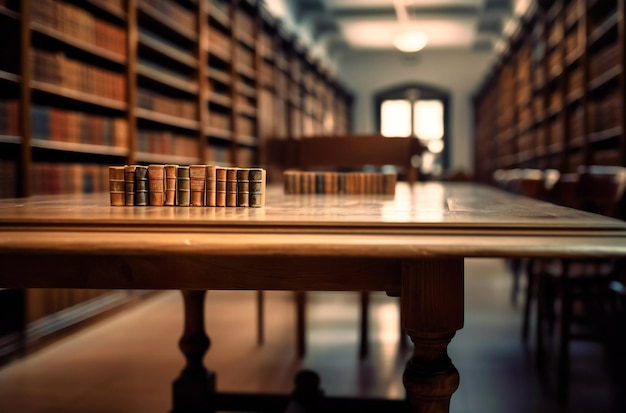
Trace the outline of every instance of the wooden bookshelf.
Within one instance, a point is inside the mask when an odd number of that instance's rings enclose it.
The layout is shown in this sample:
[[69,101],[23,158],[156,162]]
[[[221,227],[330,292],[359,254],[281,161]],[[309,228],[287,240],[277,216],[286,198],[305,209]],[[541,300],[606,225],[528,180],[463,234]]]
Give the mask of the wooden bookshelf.
[[[625,101],[626,96],[625,55],[625,7],[623,2],[615,0],[555,0],[533,2],[527,14],[522,18],[518,29],[510,38],[507,46],[477,92],[474,99],[475,129],[475,175],[480,182],[492,182],[494,171],[518,168],[553,168],[565,172],[575,171],[580,165],[599,164],[626,165],[626,140],[624,136],[626,117]],[[517,82],[510,82],[510,72],[517,70]],[[511,105],[510,93],[517,96]]]
[[[302,120],[306,111],[313,130],[339,134],[349,127],[350,97],[325,70],[322,63],[307,58],[307,52],[291,32],[257,0],[216,0],[212,1],[164,0],[84,1],[60,0],[9,0],[0,9],[0,34],[5,38],[18,40],[6,46],[0,56],[0,177],[4,185],[0,197],[21,197],[50,193],[106,191],[108,164],[161,163],[188,164],[203,162],[221,165],[263,165],[266,139],[278,136],[287,139],[302,137]],[[22,337],[15,347],[20,351],[39,344],[42,336],[53,336],[57,330],[54,319],[71,307],[75,313],[100,304],[109,309],[110,291],[0,291],[0,301],[10,303],[25,320],[12,331],[0,331],[0,344],[8,337]],[[35,324],[47,332],[38,338],[24,336]],[[135,299],[136,293],[124,292],[122,302]],[[88,131],[75,129],[77,124],[90,125]],[[308,72],[306,86],[299,68]],[[322,129],[323,118],[332,126]],[[72,325],[74,321],[64,319],[63,325]]]

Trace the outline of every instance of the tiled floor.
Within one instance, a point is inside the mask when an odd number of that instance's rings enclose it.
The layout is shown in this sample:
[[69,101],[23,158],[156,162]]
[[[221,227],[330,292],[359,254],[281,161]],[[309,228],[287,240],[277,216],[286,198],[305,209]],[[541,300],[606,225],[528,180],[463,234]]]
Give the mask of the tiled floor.
[[[266,344],[257,347],[255,333],[255,292],[210,292],[207,301],[207,330],[212,339],[212,346],[205,360],[206,365],[217,372],[219,390],[290,393],[294,374],[302,367],[312,368],[320,373],[325,393],[338,396],[351,395],[402,398],[401,372],[409,353],[399,351],[397,299],[380,294],[373,295],[370,322],[372,333],[371,356],[361,363],[357,355],[358,293],[309,293],[308,355],[302,362],[295,357],[294,310],[291,292],[266,292]],[[182,327],[182,301],[178,292],[165,292],[136,307],[58,342],[27,358],[14,362],[0,370],[0,413],[103,412],[167,412],[171,407],[171,383],[183,365],[182,355],[177,351],[177,343]],[[466,309],[465,328],[458,333],[450,347],[450,355],[461,374],[461,385],[453,397],[451,411],[456,413],[523,412],[624,412],[617,395],[624,392],[610,378],[609,364],[601,347],[597,343],[573,346],[572,393],[568,407],[558,408],[549,380],[540,380],[532,366],[532,350],[524,348],[519,337],[520,311],[510,304],[511,278],[501,260],[467,260],[466,267]]]

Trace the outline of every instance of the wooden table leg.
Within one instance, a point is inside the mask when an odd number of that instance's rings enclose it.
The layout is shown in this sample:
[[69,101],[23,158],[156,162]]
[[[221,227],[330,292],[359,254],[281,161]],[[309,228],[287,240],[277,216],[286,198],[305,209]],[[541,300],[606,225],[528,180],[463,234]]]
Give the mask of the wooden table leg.
[[181,372],[180,376],[173,382],[173,413],[210,413],[215,411],[212,401],[215,390],[215,374],[204,367],[203,359],[210,345],[210,340],[205,332],[204,315],[204,303],[206,291],[202,290],[182,290],[184,305],[184,331],[178,345],[186,359],[186,365]]
[[424,260],[404,260],[401,290],[401,309],[402,325],[414,344],[414,352],[405,369],[403,380],[411,405],[412,413],[440,413],[449,412],[450,398],[459,385],[459,374],[447,354],[447,347],[455,332],[463,327],[463,310],[464,304],[463,279],[464,275],[463,259],[428,259]]

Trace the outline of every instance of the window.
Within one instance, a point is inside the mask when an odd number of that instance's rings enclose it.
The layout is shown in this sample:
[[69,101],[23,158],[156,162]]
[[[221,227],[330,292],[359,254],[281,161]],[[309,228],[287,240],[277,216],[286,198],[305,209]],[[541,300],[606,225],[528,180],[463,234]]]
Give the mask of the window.
[[439,175],[447,166],[448,153],[446,127],[446,108],[448,99],[447,93],[423,86],[406,86],[377,94],[377,116],[380,133],[384,136],[414,137],[420,140],[424,148],[423,154],[417,162],[423,175]]

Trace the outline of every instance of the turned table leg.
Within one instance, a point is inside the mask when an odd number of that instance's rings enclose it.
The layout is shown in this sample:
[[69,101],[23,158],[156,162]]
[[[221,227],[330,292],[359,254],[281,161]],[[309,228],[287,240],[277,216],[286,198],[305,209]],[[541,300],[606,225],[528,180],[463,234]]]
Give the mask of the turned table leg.
[[455,332],[463,327],[463,259],[429,259],[427,260],[406,260],[403,264],[401,291],[401,309],[402,325],[414,344],[413,354],[405,369],[403,380],[413,413],[442,413],[449,412],[450,398],[459,386],[459,374],[447,354],[447,347]]
[[210,345],[210,338],[205,334],[204,315],[204,302],[206,291],[202,290],[182,290],[184,305],[184,331],[179,343],[179,347],[186,359],[186,364],[180,375],[173,383],[173,413],[210,413],[216,411],[212,405],[212,396],[215,392],[215,374],[204,367],[203,359]]

